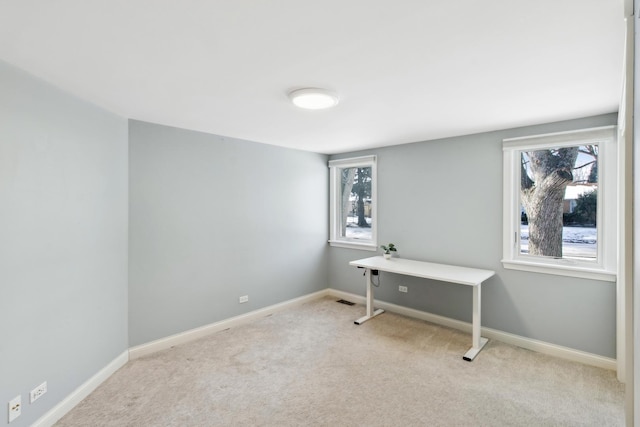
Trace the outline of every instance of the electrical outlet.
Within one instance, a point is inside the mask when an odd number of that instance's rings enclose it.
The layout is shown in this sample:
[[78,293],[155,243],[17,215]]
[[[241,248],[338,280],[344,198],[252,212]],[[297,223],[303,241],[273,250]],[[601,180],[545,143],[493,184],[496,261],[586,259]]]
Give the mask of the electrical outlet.
[[20,416],[21,414],[21,395],[18,395],[13,399],[9,402],[8,407],[9,410],[8,415],[8,422],[10,423]]
[[406,286],[401,286],[400,284],[399,288],[399,292],[407,293],[408,291],[408,287]]
[[47,383],[46,381],[41,384],[32,390],[31,389],[30,396],[30,403],[33,403],[44,394],[47,392]]
[[249,298],[248,295],[244,295],[246,296],[240,296],[239,299],[239,303],[244,303],[248,302]]

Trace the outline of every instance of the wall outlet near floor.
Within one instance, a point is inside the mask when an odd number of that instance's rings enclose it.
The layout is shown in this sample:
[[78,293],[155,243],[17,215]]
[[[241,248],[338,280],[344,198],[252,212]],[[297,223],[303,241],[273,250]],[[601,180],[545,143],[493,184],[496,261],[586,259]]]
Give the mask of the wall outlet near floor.
[[398,289],[399,289],[399,292],[407,293],[408,291],[408,287],[406,286],[402,286],[400,285]]
[[240,296],[239,299],[239,303],[244,303],[248,302],[249,298],[248,295],[243,295],[245,296]]
[[30,403],[33,403],[39,398],[47,392],[47,383],[46,381],[30,391]]
[[21,414],[21,395],[18,395],[8,403],[8,422],[10,423],[20,416]]

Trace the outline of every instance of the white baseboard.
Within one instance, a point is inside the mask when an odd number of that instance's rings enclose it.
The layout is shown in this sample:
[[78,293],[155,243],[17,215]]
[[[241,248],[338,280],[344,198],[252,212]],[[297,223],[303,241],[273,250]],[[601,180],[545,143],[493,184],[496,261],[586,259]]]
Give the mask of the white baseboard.
[[129,358],[128,351],[125,351],[80,386],[63,400],[51,409],[34,423],[31,427],[48,427],[52,426],[78,404],[114,373],[128,362]]
[[606,357],[566,347],[513,334],[489,328],[482,327],[482,333],[485,337],[531,350],[541,353],[597,367],[615,371],[617,367],[616,359]]
[[[616,370],[617,366],[615,359],[602,356],[553,344],[485,327],[481,327],[482,336],[530,350],[549,355],[589,365],[611,370]],[[471,323],[461,321],[426,312],[401,306],[376,299],[375,307],[389,311],[470,333],[472,329]],[[328,294],[335,297],[341,298],[362,304],[366,304],[366,297],[330,288]]]
[[129,348],[129,358],[133,360],[158,351],[170,348],[176,345],[183,344],[226,329],[269,315],[287,308],[297,305],[329,295],[329,289],[325,289],[320,291],[290,300],[227,319],[163,338],[133,347]]

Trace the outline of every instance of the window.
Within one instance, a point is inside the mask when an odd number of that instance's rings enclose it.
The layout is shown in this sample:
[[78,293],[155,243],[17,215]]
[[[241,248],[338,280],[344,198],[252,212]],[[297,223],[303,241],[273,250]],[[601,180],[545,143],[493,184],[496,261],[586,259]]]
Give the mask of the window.
[[371,156],[330,161],[330,244],[335,246],[373,250],[377,250],[376,209],[376,156]]
[[617,199],[615,126],[503,140],[504,168],[503,264],[505,268],[614,281],[616,268],[616,214]]

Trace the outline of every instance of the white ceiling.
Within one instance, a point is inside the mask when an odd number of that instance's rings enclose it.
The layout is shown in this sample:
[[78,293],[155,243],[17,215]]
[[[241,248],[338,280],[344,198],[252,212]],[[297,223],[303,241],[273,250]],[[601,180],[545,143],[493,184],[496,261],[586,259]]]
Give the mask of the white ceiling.
[[[392,0],[100,0],[0,0],[0,58],[79,96],[124,117],[322,153],[336,153],[569,119],[617,111],[622,86],[623,0]],[[335,109],[322,111],[300,111],[287,100],[288,91],[308,85],[337,91],[342,99]]]

